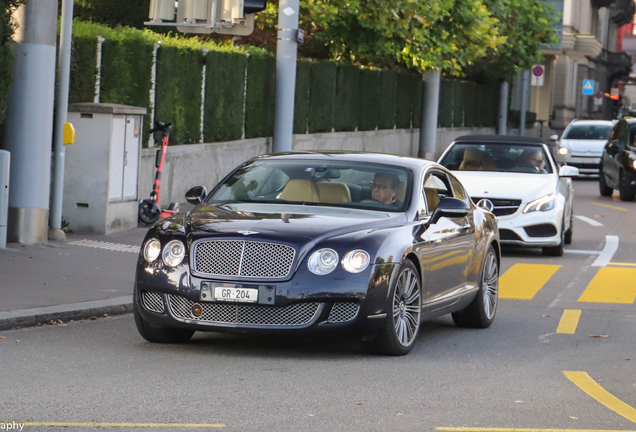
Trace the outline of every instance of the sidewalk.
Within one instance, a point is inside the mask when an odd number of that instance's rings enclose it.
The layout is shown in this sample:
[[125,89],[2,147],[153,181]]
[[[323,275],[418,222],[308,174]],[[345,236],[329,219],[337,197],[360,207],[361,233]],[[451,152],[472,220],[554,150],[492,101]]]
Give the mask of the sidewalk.
[[0,330],[60,320],[64,321],[131,312],[134,275],[139,248],[148,228],[137,228],[130,231],[107,235],[68,234],[65,242],[50,242],[46,245],[28,246],[9,243],[6,249],[0,249]]

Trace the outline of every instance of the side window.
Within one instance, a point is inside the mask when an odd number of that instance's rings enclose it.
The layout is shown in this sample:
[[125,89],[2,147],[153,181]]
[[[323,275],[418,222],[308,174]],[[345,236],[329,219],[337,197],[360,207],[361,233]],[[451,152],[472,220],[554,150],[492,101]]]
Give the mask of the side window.
[[438,205],[441,198],[454,196],[452,190],[450,183],[446,174],[438,171],[431,171],[426,176],[423,186],[423,197],[426,202],[426,207],[428,214],[432,213]]
[[457,179],[451,176],[450,175],[450,179],[453,189],[455,198],[461,199],[462,200],[466,202],[468,202],[468,195],[460,183]]

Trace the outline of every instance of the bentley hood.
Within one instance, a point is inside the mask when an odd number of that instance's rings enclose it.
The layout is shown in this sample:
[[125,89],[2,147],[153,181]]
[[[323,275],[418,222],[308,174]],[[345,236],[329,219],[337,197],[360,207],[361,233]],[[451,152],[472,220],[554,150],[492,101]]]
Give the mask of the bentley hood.
[[351,232],[367,229],[385,228],[389,226],[403,224],[406,220],[405,214],[340,208],[336,207],[293,205],[243,203],[233,204],[217,204],[211,205],[203,203],[192,210],[186,218],[186,230],[193,240],[205,237],[217,237],[221,238],[236,237],[248,237],[252,240],[275,240],[295,244],[307,243],[312,240],[317,243],[324,239]]
[[519,199],[525,202],[531,201],[557,191],[557,176],[552,174],[513,173],[507,172],[485,172],[463,171],[453,171],[453,173],[461,182],[468,192],[471,197],[513,199]]

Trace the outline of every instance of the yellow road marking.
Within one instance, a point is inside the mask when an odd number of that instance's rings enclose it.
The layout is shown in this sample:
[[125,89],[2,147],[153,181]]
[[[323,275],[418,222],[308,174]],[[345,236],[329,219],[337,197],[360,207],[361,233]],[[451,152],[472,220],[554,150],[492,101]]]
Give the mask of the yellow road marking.
[[573,383],[582,390],[597,401],[616,413],[633,422],[636,423],[636,409],[617,398],[607,391],[591,378],[586,372],[574,371],[563,371],[564,375]]
[[623,211],[628,211],[630,210],[621,207],[604,204],[600,203],[593,202],[590,204],[592,204],[605,207],[608,208]]
[[563,313],[556,331],[556,333],[565,334],[575,334],[581,314],[582,310],[576,310],[566,309]]
[[589,284],[578,300],[580,302],[612,303],[633,304],[636,297],[636,269],[611,267],[601,267],[597,274]]
[[526,264],[515,264],[499,278],[499,297],[506,299],[518,299],[529,300],[533,298],[536,294],[560,268],[560,265]]
[[623,263],[613,262],[609,262],[608,265],[620,266],[635,267],[636,267],[636,263]]
[[62,427],[170,427],[179,428],[183,427],[194,428],[221,428],[227,426],[223,424],[195,424],[167,423],[101,423],[79,422],[14,422],[28,426]]
[[490,428],[486,427],[436,427],[436,430],[443,431],[472,432],[636,432],[633,430],[612,430],[590,429],[565,429],[543,428],[498,428],[494,427]]

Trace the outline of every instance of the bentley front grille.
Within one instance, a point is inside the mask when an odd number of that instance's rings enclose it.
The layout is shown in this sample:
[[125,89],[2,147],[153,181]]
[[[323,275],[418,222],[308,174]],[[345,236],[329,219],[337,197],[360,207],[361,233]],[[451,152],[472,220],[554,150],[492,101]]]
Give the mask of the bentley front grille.
[[295,254],[295,249],[289,246],[273,243],[238,240],[212,240],[197,242],[194,247],[194,270],[199,273],[210,276],[232,276],[258,278],[280,278],[288,276],[291,270]]
[[142,301],[144,308],[150,311],[158,313],[164,313],[165,310],[163,298],[162,294],[155,292],[142,292]]
[[340,323],[350,321],[354,319],[357,315],[359,310],[359,303],[353,302],[339,302],[333,304],[330,314],[328,318],[328,322],[333,323]]
[[[489,198],[485,198],[491,201],[494,206],[493,213],[496,216],[505,216],[514,214],[517,210],[520,204],[521,204],[521,200],[507,199]],[[475,204],[484,198],[480,198],[474,197],[472,199]]]
[[170,312],[176,319],[196,321],[204,323],[248,325],[255,326],[301,326],[309,324],[316,318],[319,311],[320,303],[297,303],[282,307],[224,303],[212,303],[206,302],[198,303],[203,309],[201,316],[195,316],[191,309],[196,303],[185,297],[177,295],[168,295],[168,303]]

